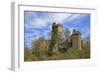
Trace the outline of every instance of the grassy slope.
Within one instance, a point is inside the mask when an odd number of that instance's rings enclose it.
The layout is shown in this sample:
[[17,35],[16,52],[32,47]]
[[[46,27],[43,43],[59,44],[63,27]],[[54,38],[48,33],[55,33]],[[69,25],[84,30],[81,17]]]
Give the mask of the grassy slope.
[[36,52],[32,54],[29,52],[25,52],[24,55],[24,60],[27,61],[36,61],[49,60],[57,60],[70,59],[83,59],[90,58],[90,49],[84,49],[80,51],[81,50],[71,48],[67,50],[68,51],[64,53],[58,52],[57,53],[52,55],[53,56],[48,56],[46,52],[44,51]]

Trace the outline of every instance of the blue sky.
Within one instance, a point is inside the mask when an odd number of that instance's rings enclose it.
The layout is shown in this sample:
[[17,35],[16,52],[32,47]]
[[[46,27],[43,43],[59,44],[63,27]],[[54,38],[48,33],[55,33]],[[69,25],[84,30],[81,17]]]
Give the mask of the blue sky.
[[26,46],[30,48],[31,48],[32,41],[33,41],[39,38],[40,37],[45,37],[43,38],[47,39],[49,38],[49,34],[50,34],[52,29],[51,29],[53,21],[54,22],[63,24],[64,28],[66,29],[66,28],[70,29],[71,32],[73,29],[79,30],[82,34],[82,37],[85,37],[90,35],[90,14],[82,13],[68,13],[60,12],[62,13],[58,12],[41,12],[37,11],[39,12],[33,11],[24,11],[24,42],[25,46]]

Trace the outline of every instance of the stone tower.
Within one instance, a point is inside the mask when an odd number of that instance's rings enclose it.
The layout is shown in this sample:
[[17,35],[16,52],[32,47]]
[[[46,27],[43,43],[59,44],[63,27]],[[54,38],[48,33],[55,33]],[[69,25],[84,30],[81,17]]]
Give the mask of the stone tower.
[[48,53],[51,54],[56,53],[58,51],[59,45],[62,41],[63,42],[64,37],[64,33],[63,26],[64,25],[60,24],[53,23],[52,26],[52,35],[49,46]]
[[82,40],[81,33],[78,31],[77,31],[74,29],[71,37],[72,39],[71,43],[72,41],[72,47],[80,50],[82,49]]

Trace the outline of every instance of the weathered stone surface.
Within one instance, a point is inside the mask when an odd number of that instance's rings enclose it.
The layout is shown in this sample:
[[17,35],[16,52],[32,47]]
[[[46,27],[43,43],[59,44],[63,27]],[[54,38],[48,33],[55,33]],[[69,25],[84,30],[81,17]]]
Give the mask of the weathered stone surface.
[[57,53],[55,52],[59,50],[58,49],[61,42],[62,44],[64,37],[64,33],[63,26],[64,25],[60,24],[53,23],[52,26],[52,35],[49,46],[49,50],[48,51],[50,54],[55,53]]
[[73,30],[72,37],[71,36],[72,40],[72,46],[73,48],[81,50],[82,48],[82,40],[81,33],[79,31]]
[[69,37],[72,39],[67,40],[66,38],[68,37],[65,37],[64,30],[64,28],[62,24],[58,24],[54,23],[52,25],[52,35],[49,45],[48,53],[51,55],[55,53],[59,50],[63,52],[66,51],[68,51],[66,50],[70,47],[69,46],[73,48],[81,50],[82,48],[82,40],[81,33],[79,31],[73,30],[73,32],[71,36]]

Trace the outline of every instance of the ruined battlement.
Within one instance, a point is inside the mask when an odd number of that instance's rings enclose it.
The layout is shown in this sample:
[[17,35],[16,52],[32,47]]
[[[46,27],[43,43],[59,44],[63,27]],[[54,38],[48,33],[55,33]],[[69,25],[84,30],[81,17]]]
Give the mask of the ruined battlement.
[[[64,36],[64,28],[63,25],[59,23],[58,24],[54,22],[52,25],[52,36],[50,42],[48,51],[50,54],[55,53],[59,50],[60,47],[62,47],[63,48],[62,46],[64,46],[66,44],[66,45],[69,45],[66,43],[66,40],[65,41],[61,41],[64,40],[66,37]],[[71,37],[70,43],[71,43],[72,48],[78,49],[81,50],[82,49],[82,37],[81,37],[81,33],[79,31],[77,31],[74,29],[73,32],[70,37]],[[63,43],[65,44],[63,45]],[[59,46],[61,46],[59,47]],[[64,37],[65,37],[65,38]],[[65,48],[65,47],[64,48]],[[66,48],[67,49],[67,48]]]

